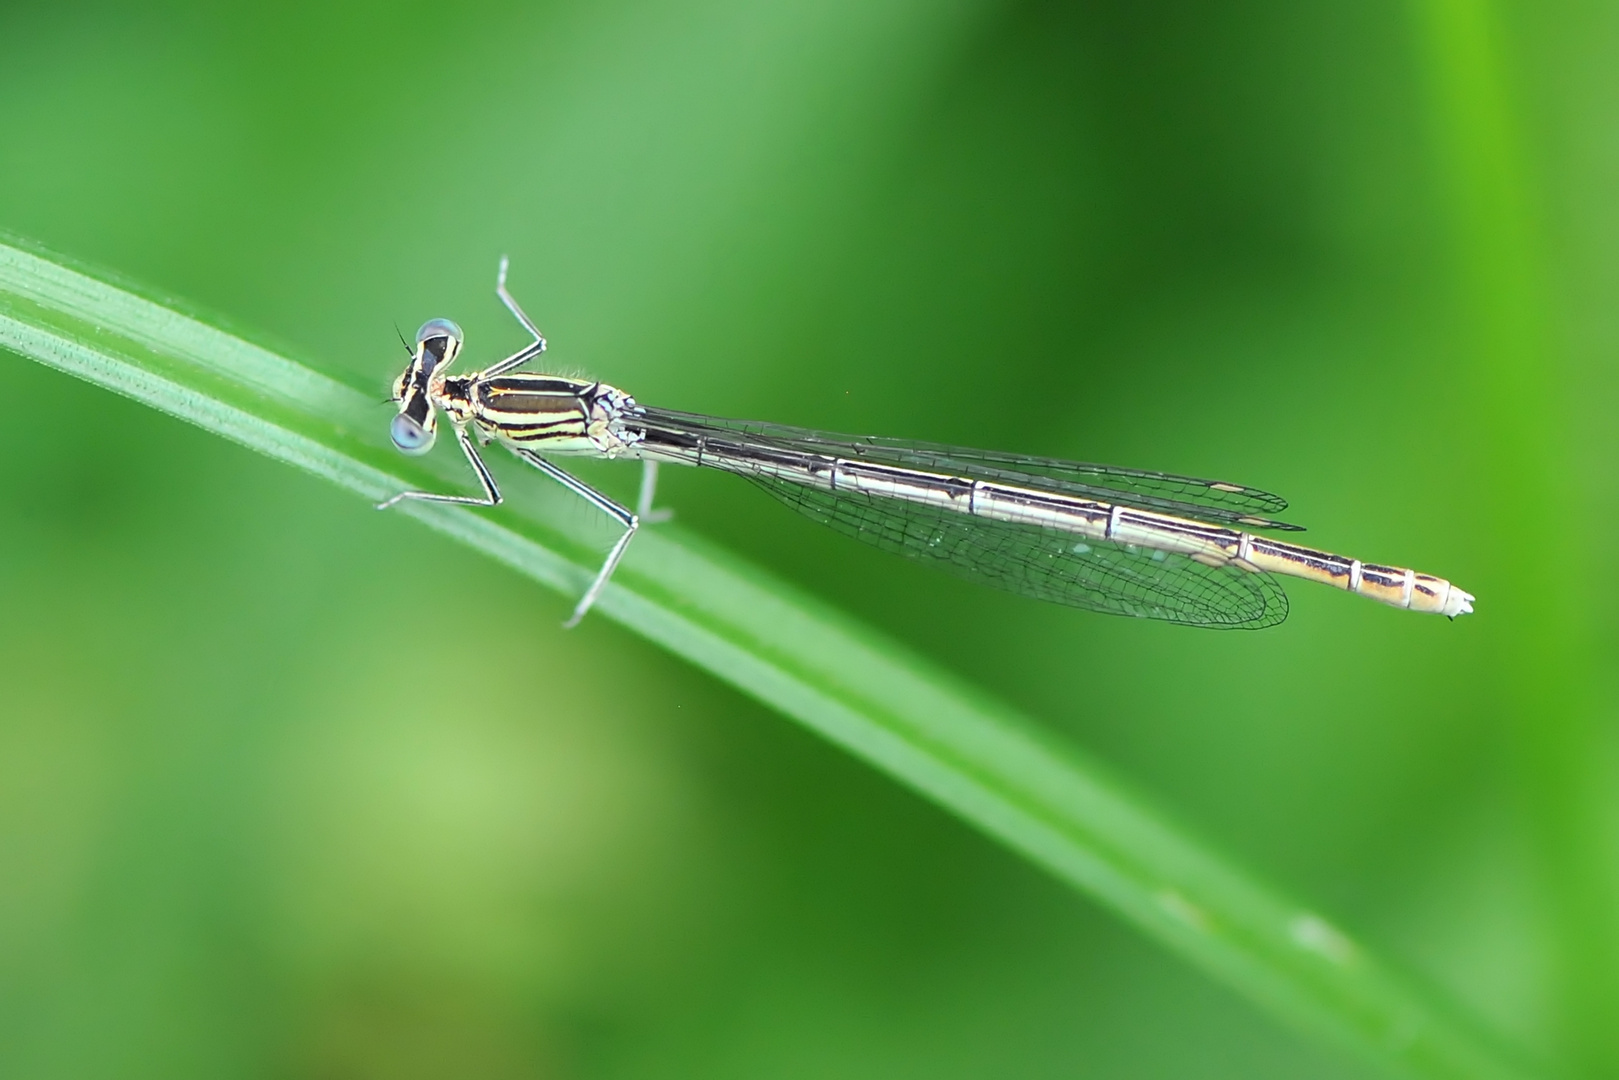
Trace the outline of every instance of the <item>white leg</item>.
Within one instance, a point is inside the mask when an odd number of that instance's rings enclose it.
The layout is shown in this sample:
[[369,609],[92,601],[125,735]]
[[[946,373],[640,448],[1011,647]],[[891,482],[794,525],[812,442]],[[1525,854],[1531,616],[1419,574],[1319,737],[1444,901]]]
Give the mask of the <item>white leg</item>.
[[484,490],[483,497],[459,496],[417,491],[402,492],[378,504],[376,508],[380,510],[387,509],[404,500],[414,500],[474,506],[498,506],[502,500],[502,496],[489,470],[475,449],[471,439],[463,428],[457,427],[454,432],[458,442]]
[[656,524],[668,521],[673,517],[673,510],[669,508],[653,510],[658,471],[658,461],[643,458],[643,473],[635,512],[643,524]]
[[546,341],[534,323],[521,308],[506,288],[506,278],[510,260],[502,255],[497,275],[497,295],[512,314],[534,336],[535,342],[499,362],[482,373],[484,378],[491,378],[503,374],[544,353],[547,347]]
[[592,606],[610,578],[640,523],[638,517],[603,494],[590,487],[533,451],[513,447],[513,452],[622,524],[626,530],[610,551],[596,577],[576,606],[574,612],[564,624],[564,628],[574,628]]

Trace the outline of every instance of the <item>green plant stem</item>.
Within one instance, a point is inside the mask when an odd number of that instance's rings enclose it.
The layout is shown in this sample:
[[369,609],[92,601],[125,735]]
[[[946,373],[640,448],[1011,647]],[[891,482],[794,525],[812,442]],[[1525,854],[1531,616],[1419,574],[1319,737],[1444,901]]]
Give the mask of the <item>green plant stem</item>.
[[[1327,920],[1266,890],[1201,843],[1165,823],[1146,803],[1071,750],[1039,734],[1026,719],[930,663],[769,575],[673,527],[659,527],[640,536],[595,609],[845,748],[1103,904],[1167,948],[1285,1018],[1414,1076],[1471,1078],[1525,1075],[1494,1042],[1433,998],[1399,979]],[[401,458],[384,440],[386,414],[371,397],[193,318],[18,248],[0,245],[0,346],[140,401],[374,500],[426,481],[435,466]],[[587,546],[557,525],[544,492],[525,488],[496,513],[412,502],[397,510],[572,597],[589,582],[593,566]]]

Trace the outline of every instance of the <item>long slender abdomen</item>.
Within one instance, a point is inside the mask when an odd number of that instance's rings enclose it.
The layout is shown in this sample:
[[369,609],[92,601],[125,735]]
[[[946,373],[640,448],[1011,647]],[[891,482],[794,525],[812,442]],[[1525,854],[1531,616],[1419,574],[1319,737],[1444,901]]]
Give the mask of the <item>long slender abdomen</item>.
[[1473,596],[1444,579],[1405,568],[1367,563],[1263,537],[1249,536],[1247,561],[1260,570],[1322,582],[1397,607],[1420,612],[1441,614],[1451,617],[1472,612]]
[[1451,617],[1472,612],[1473,596],[1444,579],[1405,568],[1372,564],[1234,529],[1164,514],[995,483],[973,482],[910,470],[838,461],[836,471],[838,485],[911,501],[922,501],[978,516],[1057,529],[1092,538],[1179,553],[1211,565],[1234,564],[1244,569],[1321,582],[1402,609]]
[[1403,609],[1454,616],[1471,612],[1474,597],[1446,580],[1404,568],[1371,564],[1219,525],[1031,487],[978,480],[904,466],[852,460],[786,448],[764,447],[734,440],[691,437],[686,443],[663,432],[650,432],[638,452],[658,459],[771,477],[828,491],[859,492],[870,496],[932,506],[955,513],[1059,531],[1091,539],[1178,553],[1212,566],[1233,565],[1245,570],[1318,581]]
[[1120,507],[1112,510],[1107,539],[1178,551],[1204,560],[1221,559],[1249,569],[1324,583],[1398,608],[1453,617],[1472,612],[1473,596],[1444,579],[1405,568],[1370,563],[1266,537],[1149,512]]

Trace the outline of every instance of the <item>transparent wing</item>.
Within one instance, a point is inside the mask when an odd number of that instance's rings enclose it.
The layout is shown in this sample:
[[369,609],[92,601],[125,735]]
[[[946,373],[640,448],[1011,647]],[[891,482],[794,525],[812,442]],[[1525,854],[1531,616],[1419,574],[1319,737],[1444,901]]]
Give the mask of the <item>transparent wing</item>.
[[871,436],[850,436],[755,421],[740,421],[645,407],[640,410],[648,420],[693,432],[711,431],[733,436],[741,434],[760,441],[803,451],[933,470],[970,478],[1033,486],[1062,493],[1217,523],[1299,532],[1302,527],[1270,519],[1287,508],[1286,500],[1268,492],[1223,482],[1125,468]]
[[874,498],[860,492],[829,492],[754,473],[742,474],[792,508],[840,532],[887,551],[943,568],[956,575],[1032,598],[1110,614],[1157,619],[1200,627],[1258,629],[1282,623],[1288,612],[1287,597],[1274,577],[1230,566],[1211,567],[1177,554],[1102,541],[1086,541],[1067,533],[954,513],[921,504]]

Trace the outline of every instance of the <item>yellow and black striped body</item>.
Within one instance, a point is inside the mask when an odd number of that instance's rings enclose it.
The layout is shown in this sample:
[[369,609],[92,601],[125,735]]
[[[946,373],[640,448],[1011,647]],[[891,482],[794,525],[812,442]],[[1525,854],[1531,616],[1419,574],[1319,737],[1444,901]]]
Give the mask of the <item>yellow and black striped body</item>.
[[444,378],[432,396],[456,424],[473,426],[487,437],[513,447],[559,455],[618,457],[630,449],[631,443],[616,432],[617,420],[634,399],[603,383],[535,373],[513,373],[486,379],[478,376]]

